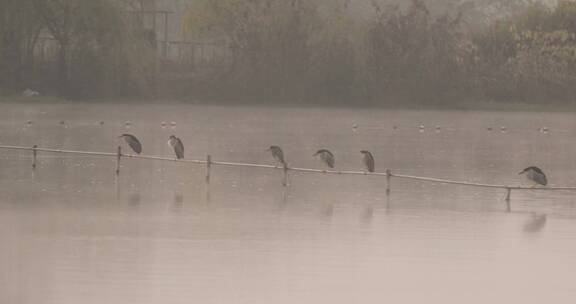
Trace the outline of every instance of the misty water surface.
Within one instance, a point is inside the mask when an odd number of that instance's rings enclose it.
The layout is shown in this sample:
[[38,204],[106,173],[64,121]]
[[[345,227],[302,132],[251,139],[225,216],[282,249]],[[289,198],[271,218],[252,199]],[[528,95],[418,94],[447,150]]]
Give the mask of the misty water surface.
[[[576,292],[573,276],[576,266],[576,193],[527,191],[512,193],[512,212],[506,213],[503,191],[393,180],[391,197],[385,195],[385,178],[373,176],[348,176],[290,173],[290,188],[283,189],[281,171],[249,168],[214,167],[208,196],[204,166],[132,159],[123,160],[119,181],[114,180],[115,159],[109,158],[40,153],[37,171],[31,171],[31,153],[0,150],[0,303],[96,303],[491,303],[574,303]],[[166,143],[171,133],[183,139],[188,159],[205,159],[208,153],[216,160],[274,164],[266,149],[271,143],[283,147],[289,165],[322,169],[312,154],[321,147],[333,150],[338,169],[360,170],[360,150],[367,149],[375,155],[377,170],[478,182],[515,185],[524,183],[516,172],[532,164],[544,169],[552,186],[576,186],[576,120],[573,113],[546,113],[364,110],[307,108],[101,105],[5,105],[0,105],[0,144],[115,152],[119,133],[131,132],[142,140],[145,155],[173,155]]]

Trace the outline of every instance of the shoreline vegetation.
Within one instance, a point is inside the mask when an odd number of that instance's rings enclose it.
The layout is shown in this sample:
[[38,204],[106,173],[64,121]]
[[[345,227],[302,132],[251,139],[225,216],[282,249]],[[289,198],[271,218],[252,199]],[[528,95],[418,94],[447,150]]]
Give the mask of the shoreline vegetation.
[[[52,96],[45,96],[25,97],[18,95],[6,96],[0,96],[0,104],[41,105],[118,105],[139,105],[170,106],[174,105],[207,106],[246,106],[288,108],[294,107],[311,108],[328,106],[327,102],[301,101],[285,101],[269,102],[261,100],[244,101],[232,100],[210,100],[188,99],[168,99],[130,98],[106,98],[84,99],[70,99]],[[576,104],[557,102],[552,103],[500,102],[481,100],[465,101],[454,103],[438,105],[425,102],[419,102],[375,103],[370,101],[362,102],[357,101],[353,104],[345,103],[328,103],[333,108],[358,108],[365,109],[429,111],[437,110],[448,111],[492,111],[515,112],[576,112]]]
[[[161,56],[162,44],[155,30],[150,30],[137,12],[144,11],[137,0],[0,0],[0,97],[0,102],[117,102],[182,103],[226,105],[279,105],[432,109],[475,109],[573,111],[576,107],[576,2],[561,0],[554,6],[527,0],[493,0],[485,7],[467,2],[438,11],[430,8],[425,0],[412,0],[401,6],[373,0],[364,14],[356,13],[346,0],[192,0],[182,19],[182,33],[194,46],[210,41],[211,53],[219,55],[217,62],[201,65],[196,62],[198,49],[192,47],[185,52],[186,62]],[[40,92],[42,97],[19,98],[26,88]],[[444,0],[448,5],[455,1]]]

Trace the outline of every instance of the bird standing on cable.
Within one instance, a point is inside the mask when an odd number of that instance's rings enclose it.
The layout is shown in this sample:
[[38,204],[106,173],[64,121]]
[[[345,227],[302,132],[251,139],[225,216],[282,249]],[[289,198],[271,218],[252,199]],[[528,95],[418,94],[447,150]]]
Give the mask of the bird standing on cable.
[[335,159],[334,156],[329,150],[325,149],[320,149],[313,155],[315,156],[319,156],[320,158],[328,167],[333,168],[334,168],[335,163]]
[[361,150],[363,151],[359,151],[363,154],[363,163],[365,166],[368,172],[369,172],[373,173],[375,170],[375,163],[373,155],[368,151],[366,150]]
[[168,144],[173,148],[176,155],[177,159],[183,159],[184,157],[184,147],[182,141],[177,137],[173,135],[172,134],[169,138]]
[[131,148],[135,153],[140,154],[142,151],[142,146],[140,142],[134,135],[130,134],[123,134],[118,137],[124,139],[125,141]]
[[282,149],[278,146],[273,146],[275,145],[271,146],[266,150],[270,151],[273,157],[277,162],[281,164],[285,167],[287,165],[285,161],[284,156]]
[[526,178],[530,181],[539,185],[546,186],[547,184],[547,178],[543,171],[539,168],[534,166],[529,166],[517,174],[521,174],[519,175],[525,174]]

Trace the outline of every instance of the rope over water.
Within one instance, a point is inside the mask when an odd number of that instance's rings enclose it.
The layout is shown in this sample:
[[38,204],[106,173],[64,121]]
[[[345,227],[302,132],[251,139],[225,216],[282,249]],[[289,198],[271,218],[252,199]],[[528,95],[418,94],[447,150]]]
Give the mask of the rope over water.
[[506,191],[517,190],[555,191],[576,191],[576,187],[530,187],[511,185],[488,184],[472,182],[426,177],[399,174],[393,173],[390,169],[385,172],[376,172],[332,170],[325,170],[305,168],[277,166],[272,165],[249,163],[214,161],[209,158],[205,160],[180,159],[164,157],[105,152],[81,151],[57,149],[35,147],[14,146],[0,145],[0,149],[31,151],[37,153],[41,152],[70,154],[100,156],[111,157],[121,157],[161,161],[165,161],[216,166],[247,167],[271,169],[308,173],[328,174],[349,175],[358,175],[386,177],[388,181],[392,178],[404,179],[435,183],[449,184],[483,188],[494,188],[508,190]]

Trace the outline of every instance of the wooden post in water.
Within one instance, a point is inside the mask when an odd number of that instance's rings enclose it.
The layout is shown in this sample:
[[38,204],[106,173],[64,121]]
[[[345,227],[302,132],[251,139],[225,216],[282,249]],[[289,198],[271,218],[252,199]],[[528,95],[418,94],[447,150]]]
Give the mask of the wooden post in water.
[[32,166],[33,170],[36,168],[37,164],[37,147],[39,146],[35,145],[33,147],[33,162]]
[[507,206],[507,211],[510,212],[511,212],[511,202],[510,204],[511,198],[511,188],[507,188],[507,194],[505,199]]
[[122,153],[121,152],[121,146],[118,146],[117,152],[117,156],[116,171],[116,175],[119,176],[120,172],[120,165]]
[[389,195],[390,195],[391,189],[391,170],[389,169],[387,169],[386,172],[387,185],[386,190],[386,194]]
[[211,159],[211,155],[207,155],[206,168],[206,183],[209,184],[210,182],[210,177],[211,171],[210,173],[211,167],[211,163],[212,163]]

